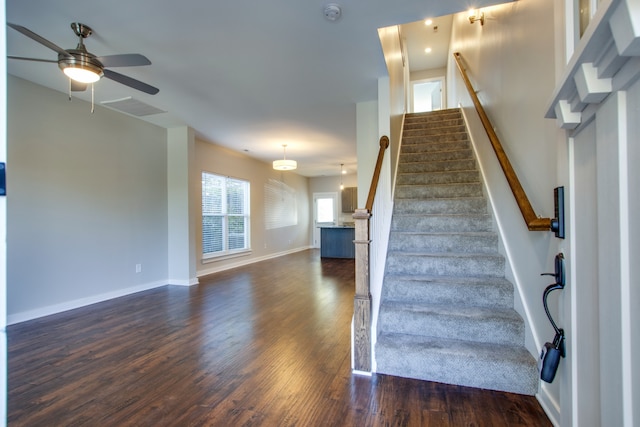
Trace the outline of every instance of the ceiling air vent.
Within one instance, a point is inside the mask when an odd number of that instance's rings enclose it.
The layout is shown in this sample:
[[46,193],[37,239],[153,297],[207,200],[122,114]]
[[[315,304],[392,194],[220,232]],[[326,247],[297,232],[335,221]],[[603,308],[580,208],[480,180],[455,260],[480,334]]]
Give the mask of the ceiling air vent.
[[149,105],[131,97],[127,97],[121,99],[101,102],[101,105],[109,108],[135,116],[140,117],[163,113],[167,112]]

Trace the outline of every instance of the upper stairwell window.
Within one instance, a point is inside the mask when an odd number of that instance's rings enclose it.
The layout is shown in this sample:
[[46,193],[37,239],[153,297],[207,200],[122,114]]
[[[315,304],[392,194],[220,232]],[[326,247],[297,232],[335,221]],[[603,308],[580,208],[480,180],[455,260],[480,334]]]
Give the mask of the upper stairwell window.
[[250,250],[249,225],[249,193],[250,187],[248,181],[202,172],[202,245],[203,259],[216,257],[238,253]]

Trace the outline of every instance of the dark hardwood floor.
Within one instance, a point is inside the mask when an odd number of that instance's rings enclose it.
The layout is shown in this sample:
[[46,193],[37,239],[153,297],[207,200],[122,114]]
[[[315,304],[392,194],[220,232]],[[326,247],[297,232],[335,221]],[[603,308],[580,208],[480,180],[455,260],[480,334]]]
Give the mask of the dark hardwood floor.
[[8,327],[8,422],[10,426],[461,426],[543,426],[551,424],[534,397],[460,387],[380,375],[367,378],[350,374],[350,324],[353,308],[354,260],[320,259],[318,250],[310,250],[201,278],[200,286],[189,287],[168,286]]

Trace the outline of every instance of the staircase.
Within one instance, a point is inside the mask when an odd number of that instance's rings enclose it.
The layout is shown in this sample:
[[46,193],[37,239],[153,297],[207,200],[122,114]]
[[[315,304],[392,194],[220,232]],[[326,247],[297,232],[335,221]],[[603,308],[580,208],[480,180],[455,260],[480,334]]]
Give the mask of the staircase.
[[504,278],[505,260],[498,252],[498,237],[495,231],[461,113],[458,109],[437,112],[406,115],[395,194],[395,200],[378,323],[378,337],[376,347],[377,372],[385,374],[459,385],[533,395],[538,391],[538,373],[535,358],[524,348],[524,322],[513,308],[513,285]]

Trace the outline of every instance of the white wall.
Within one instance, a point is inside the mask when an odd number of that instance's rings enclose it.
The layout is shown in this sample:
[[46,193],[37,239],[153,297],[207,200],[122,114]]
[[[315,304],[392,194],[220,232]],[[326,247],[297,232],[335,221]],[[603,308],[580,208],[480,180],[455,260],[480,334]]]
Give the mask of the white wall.
[[428,80],[441,77],[445,77],[447,73],[447,68],[438,68],[436,69],[423,70],[411,72],[410,76],[411,82],[422,80]]
[[358,177],[358,208],[365,208],[379,150],[378,119],[378,110],[377,101],[361,102],[356,105],[357,137]]
[[200,210],[194,199],[198,193],[193,187],[200,188],[201,176],[193,177],[190,171],[195,161],[195,136],[194,131],[186,126],[168,129],[167,133],[168,217],[168,270],[169,284],[188,286],[197,284],[195,243],[196,224]]
[[[389,101],[388,106],[390,131],[388,135],[390,140],[389,154],[391,162],[390,166],[391,182],[395,182],[396,169],[400,150],[402,127],[407,99],[406,94],[405,75],[406,71],[402,59],[402,53],[399,36],[399,28],[396,26],[390,26],[378,30],[384,56],[386,63],[389,76],[388,81]],[[386,126],[380,120],[380,127]],[[384,111],[379,108],[379,113]],[[379,90],[379,100],[381,95]]]
[[[200,139],[196,139],[194,164],[191,169],[193,190],[197,193],[192,201],[194,205],[191,210],[195,212],[196,234],[196,242],[197,276],[201,276],[215,272],[301,250],[308,249],[311,245],[311,221],[309,179],[290,171],[282,172],[273,170],[272,165]],[[206,260],[202,260],[201,177],[203,171],[250,181],[251,235],[251,252],[240,256]],[[264,220],[264,186],[270,179],[275,179],[293,188],[296,193],[298,221],[296,225],[276,229],[266,230]]]
[[[544,217],[554,217],[553,188],[566,183],[557,174],[557,130],[554,123],[544,118],[545,107],[555,88],[553,0],[523,1],[481,9],[485,14],[485,25],[470,24],[465,13],[454,16],[448,70],[449,106],[462,106],[465,114],[470,120],[470,130],[501,234],[504,252],[512,266],[506,275],[517,287],[516,308],[529,324],[526,346],[536,358],[543,342],[552,340],[554,333],[545,315],[541,301],[543,290],[550,282],[549,278],[540,278],[540,273],[553,271],[553,257],[564,244],[549,232],[532,232],[528,230],[484,131],[479,121],[452,57],[452,52],[460,52],[473,85],[537,214]],[[544,384],[543,393],[552,411],[559,411],[559,380],[550,385]],[[557,299],[562,296],[555,292],[550,299],[552,315],[559,316]],[[561,363],[560,371],[566,367]]]
[[[167,276],[167,153],[166,130],[97,106],[93,115],[88,103],[75,99],[70,103],[64,94],[9,76],[8,81],[8,180],[9,184],[7,245],[8,251],[8,314],[10,324],[165,283]],[[142,273],[135,273],[136,264],[142,264]]]

